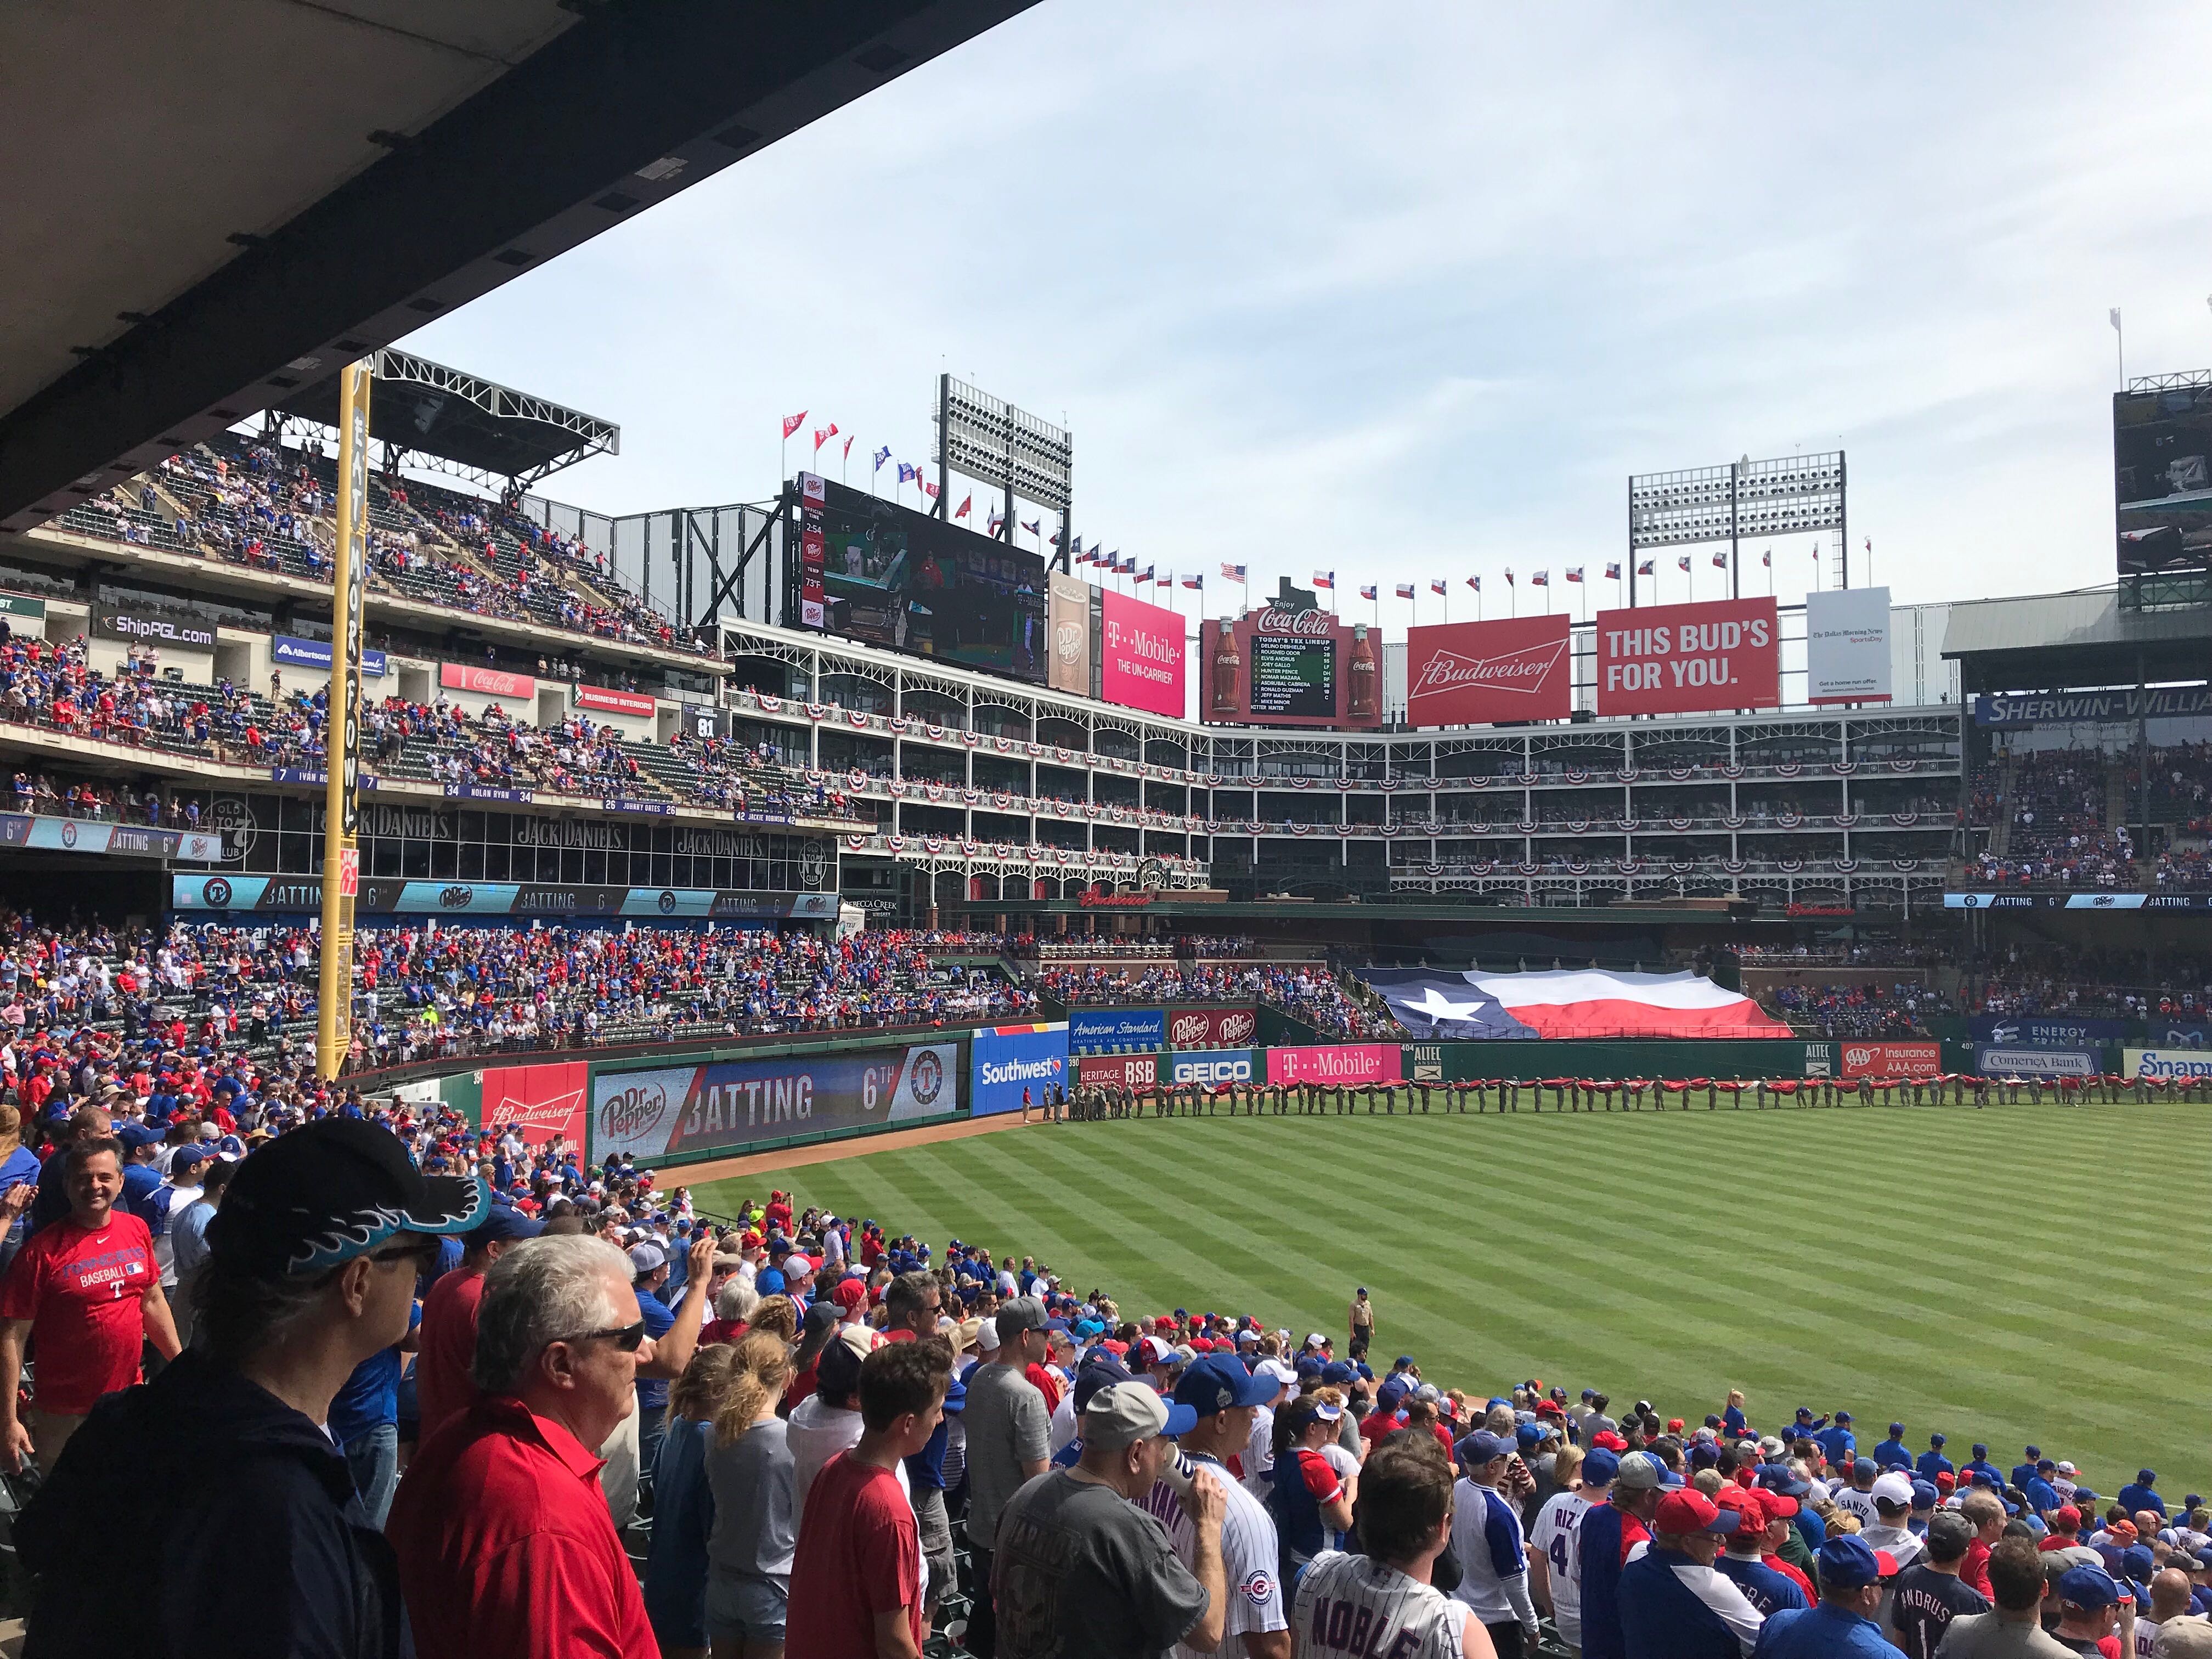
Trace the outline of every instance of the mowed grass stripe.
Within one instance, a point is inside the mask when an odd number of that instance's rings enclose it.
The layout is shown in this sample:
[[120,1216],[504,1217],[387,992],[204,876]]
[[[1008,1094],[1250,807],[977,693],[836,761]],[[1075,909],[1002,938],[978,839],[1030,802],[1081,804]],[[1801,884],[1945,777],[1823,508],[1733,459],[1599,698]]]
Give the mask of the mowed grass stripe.
[[1369,1283],[1382,1310],[1377,1358],[1411,1348],[1432,1377],[1484,1392],[1527,1375],[1649,1395],[1694,1422],[1731,1382],[1751,1389],[1755,1421],[1780,1423],[1796,1404],[1851,1405],[1876,1438],[1889,1413],[1951,1433],[1954,1450],[1986,1437],[2001,1462],[2029,1438],[2075,1457],[2101,1492],[2149,1461],[2182,1492],[2201,1453],[2179,1434],[2172,1383],[2211,1358],[2206,1337],[2166,1314],[2154,1292],[2177,1255],[2153,1224],[2120,1235],[2109,1218],[2190,1214],[2202,1185],[2172,1152],[2203,1138],[2201,1108],[2019,1108],[1909,1110],[1446,1115],[1192,1121],[1072,1126],[866,1156],[701,1195],[712,1209],[773,1184],[797,1184],[800,1198],[942,1242],[951,1233],[1048,1261],[1079,1289],[1104,1285],[1133,1312],[1179,1305],[1249,1308],[1279,1323],[1337,1334],[1352,1283]]

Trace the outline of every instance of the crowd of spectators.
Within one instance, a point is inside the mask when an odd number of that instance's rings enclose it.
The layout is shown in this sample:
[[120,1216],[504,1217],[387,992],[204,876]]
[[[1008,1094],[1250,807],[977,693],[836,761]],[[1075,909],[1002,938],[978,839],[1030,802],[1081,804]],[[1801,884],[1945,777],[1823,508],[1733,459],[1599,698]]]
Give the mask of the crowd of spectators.
[[1954,1012],[1947,999],[1929,987],[1909,981],[1887,984],[1837,983],[1794,983],[1776,987],[1761,999],[1770,1011],[1804,1034],[1838,1038],[1904,1038],[1929,1036],[1926,1018]]
[[2212,1015],[2212,957],[2163,949],[2154,962],[2143,950],[2090,950],[2040,939],[2029,947],[2012,943],[1979,969],[1972,1012],[2027,1017],[2068,1015],[2144,1019],[2154,1015],[2199,1020]]

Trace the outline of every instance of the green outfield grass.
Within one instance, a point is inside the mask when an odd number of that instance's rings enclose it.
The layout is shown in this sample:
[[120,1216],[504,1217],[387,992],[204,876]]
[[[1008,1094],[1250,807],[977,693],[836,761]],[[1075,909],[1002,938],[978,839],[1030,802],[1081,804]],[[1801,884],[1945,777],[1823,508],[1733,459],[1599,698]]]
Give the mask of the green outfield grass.
[[[1127,1314],[1176,1308],[1243,1312],[1345,1343],[1346,1303],[1362,1283],[1377,1304],[1376,1361],[1411,1352],[1429,1379],[1485,1395],[1529,1376],[1610,1392],[1618,1411],[1640,1396],[1695,1425],[1735,1386],[1746,1389],[1754,1425],[1779,1426],[1798,1405],[1853,1410],[1865,1446],[1899,1416],[1916,1452],[1940,1429],[1958,1463],[1978,1439],[2008,1468],[2028,1442],[2075,1462],[2106,1498],[2148,1462],[2171,1498],[2212,1487],[2212,1460],[2192,1419],[2192,1382],[2212,1370],[2212,1338],[2191,1305],[2201,1272],[2189,1218],[2203,1208],[2206,1108],[2189,1105],[2022,1106],[1750,1112],[1175,1119],[1030,1127],[795,1170],[775,1179],[798,1198],[943,1244],[951,1236],[1040,1258],[1079,1291],[1103,1287]],[[758,1177],[700,1189],[702,1206],[724,1211],[771,1182]]]

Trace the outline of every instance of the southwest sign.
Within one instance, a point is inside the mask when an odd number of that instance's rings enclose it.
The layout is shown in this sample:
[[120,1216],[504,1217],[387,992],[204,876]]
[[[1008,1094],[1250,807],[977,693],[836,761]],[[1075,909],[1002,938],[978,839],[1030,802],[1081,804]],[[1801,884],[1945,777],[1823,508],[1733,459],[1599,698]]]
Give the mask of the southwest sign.
[[1570,617],[1565,615],[1410,628],[1407,666],[1408,724],[1417,727],[1569,718],[1571,712],[1571,664],[1569,652]]

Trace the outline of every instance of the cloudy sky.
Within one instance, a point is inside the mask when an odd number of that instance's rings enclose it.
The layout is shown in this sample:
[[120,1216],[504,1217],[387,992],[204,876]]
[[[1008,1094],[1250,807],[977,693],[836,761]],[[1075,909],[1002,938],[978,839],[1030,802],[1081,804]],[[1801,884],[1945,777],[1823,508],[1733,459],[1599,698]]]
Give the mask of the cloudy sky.
[[[2212,364],[2212,199],[2200,168],[2212,142],[2212,106],[2174,72],[2212,53],[2212,10],[2190,5],[1814,8],[1258,4],[1045,4],[416,336],[414,349],[620,422],[623,453],[554,479],[547,493],[608,512],[763,499],[776,488],[780,417],[803,410],[854,434],[854,483],[871,448],[926,459],[936,374],[947,368],[1073,430],[1077,529],[1166,568],[1208,571],[1209,610],[1222,609],[1218,563],[1249,563],[1255,590],[1334,567],[1340,585],[1445,577],[1485,573],[1601,563],[1622,553],[1628,473],[1843,447],[1850,454],[1855,586],[1863,538],[1901,602],[2091,586],[2112,576],[2109,398],[2118,372],[2107,307],[2124,307],[2130,374]],[[1810,585],[1809,539],[1777,548],[1778,591]]]

